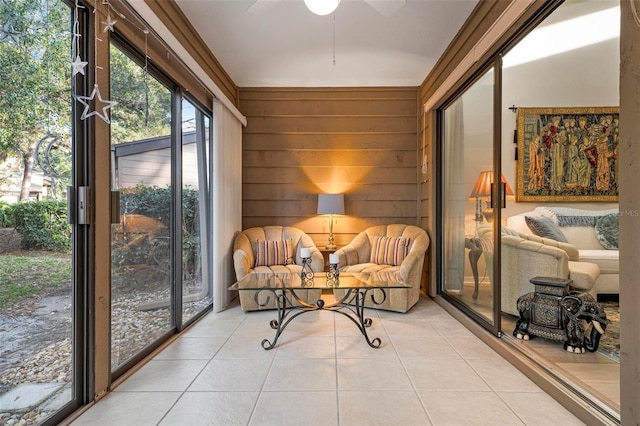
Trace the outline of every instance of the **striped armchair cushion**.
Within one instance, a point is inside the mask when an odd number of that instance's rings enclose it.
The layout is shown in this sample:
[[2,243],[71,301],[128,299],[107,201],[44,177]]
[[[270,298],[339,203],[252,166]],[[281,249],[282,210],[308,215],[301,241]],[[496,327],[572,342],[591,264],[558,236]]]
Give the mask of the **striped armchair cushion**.
[[255,266],[268,266],[293,264],[295,255],[293,241],[292,239],[287,239],[285,240],[257,240],[255,250],[256,255],[255,260]]
[[370,262],[382,265],[389,265],[396,266],[400,265],[409,252],[410,239],[405,237],[374,237],[373,247],[371,253]]

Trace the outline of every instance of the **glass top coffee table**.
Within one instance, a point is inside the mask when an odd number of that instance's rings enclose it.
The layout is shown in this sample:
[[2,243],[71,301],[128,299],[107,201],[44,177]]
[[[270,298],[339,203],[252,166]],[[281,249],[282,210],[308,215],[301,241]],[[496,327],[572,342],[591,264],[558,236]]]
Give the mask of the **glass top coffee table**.
[[[255,291],[254,299],[259,306],[264,306],[269,302],[271,297],[275,297],[277,309],[277,319],[269,321],[271,328],[277,330],[272,342],[267,339],[261,340],[262,347],[266,350],[273,349],[283,331],[292,320],[298,316],[305,313],[320,310],[332,311],[343,315],[348,318],[356,325],[363,335],[367,343],[373,348],[378,348],[382,341],[378,338],[370,339],[367,333],[367,328],[371,326],[372,320],[364,315],[364,302],[368,295],[375,305],[383,304],[386,299],[386,289],[397,288],[409,288],[410,286],[403,281],[399,273],[391,272],[351,273],[341,273],[337,276],[330,273],[319,272],[314,274],[295,274],[251,273],[232,285],[229,289],[240,291]],[[297,293],[302,290],[317,289],[332,289],[334,288],[345,290],[344,295],[334,302],[328,303],[321,299],[311,304],[302,299]]]

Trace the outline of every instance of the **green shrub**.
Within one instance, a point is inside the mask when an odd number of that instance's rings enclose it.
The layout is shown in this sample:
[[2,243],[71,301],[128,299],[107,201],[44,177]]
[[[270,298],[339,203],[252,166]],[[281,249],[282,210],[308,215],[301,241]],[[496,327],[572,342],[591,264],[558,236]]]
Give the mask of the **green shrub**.
[[12,205],[8,203],[0,201],[0,228],[9,228],[14,227],[14,222],[12,213],[13,209]]
[[71,227],[67,223],[67,210],[66,201],[48,200],[43,201],[31,201],[18,203],[13,206],[13,217],[16,230],[21,234],[22,240],[22,248],[24,249],[66,252],[71,249]]
[[[141,184],[133,188],[124,188],[121,193],[121,215],[138,214],[153,218],[163,223],[169,231],[172,227],[171,218],[171,188],[162,188],[155,186],[145,186]],[[198,249],[200,240],[199,217],[199,195],[198,190],[183,188],[182,200],[183,228],[183,271],[188,274],[197,268],[199,254]]]

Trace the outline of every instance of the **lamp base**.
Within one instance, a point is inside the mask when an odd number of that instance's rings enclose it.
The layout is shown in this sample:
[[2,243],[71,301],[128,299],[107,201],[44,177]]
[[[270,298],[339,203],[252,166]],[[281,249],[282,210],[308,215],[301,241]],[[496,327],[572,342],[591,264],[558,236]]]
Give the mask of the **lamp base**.
[[334,244],[329,244],[324,247],[328,250],[333,250],[337,249],[337,246]]
[[482,213],[484,217],[488,223],[492,223],[494,218],[494,213],[492,208],[487,208],[483,210]]

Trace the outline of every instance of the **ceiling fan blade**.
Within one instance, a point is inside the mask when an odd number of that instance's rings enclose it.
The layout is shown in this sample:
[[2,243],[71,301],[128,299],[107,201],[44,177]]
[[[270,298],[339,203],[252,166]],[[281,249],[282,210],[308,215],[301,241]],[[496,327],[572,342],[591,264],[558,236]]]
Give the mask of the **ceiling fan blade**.
[[260,15],[265,14],[276,6],[281,0],[256,0],[247,10],[248,14],[249,13]]
[[403,7],[406,3],[406,0],[363,0],[381,14],[386,17],[390,17]]

